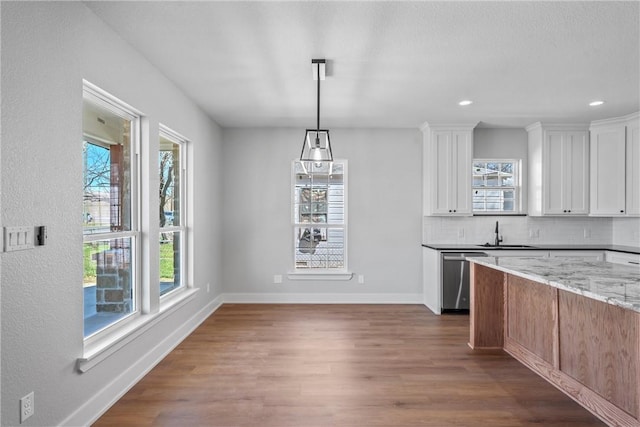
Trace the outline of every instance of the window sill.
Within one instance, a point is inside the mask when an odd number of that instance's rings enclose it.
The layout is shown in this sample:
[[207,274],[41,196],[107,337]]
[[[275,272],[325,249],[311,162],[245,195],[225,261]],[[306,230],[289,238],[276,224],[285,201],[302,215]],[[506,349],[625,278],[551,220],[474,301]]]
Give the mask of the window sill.
[[199,290],[198,288],[187,288],[182,291],[162,302],[159,313],[145,314],[139,316],[119,329],[90,345],[85,346],[83,356],[77,359],[76,364],[77,370],[81,373],[86,372],[110,356],[141,335],[164,318],[170,313],[182,306],[192,299]]
[[351,280],[353,276],[353,272],[343,271],[336,271],[324,270],[320,271],[298,271],[286,273],[289,280],[303,280],[326,281],[346,281]]

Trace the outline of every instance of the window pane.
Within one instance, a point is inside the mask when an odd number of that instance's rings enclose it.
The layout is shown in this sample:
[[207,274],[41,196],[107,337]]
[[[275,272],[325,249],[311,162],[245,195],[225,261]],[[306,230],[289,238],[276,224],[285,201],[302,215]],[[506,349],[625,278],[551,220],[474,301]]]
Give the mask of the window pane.
[[84,296],[84,336],[86,337],[122,319],[135,311],[135,293],[132,289],[132,238],[118,238],[84,243],[84,278],[83,282]]
[[181,286],[181,242],[182,232],[169,232],[160,234],[160,248],[159,252],[160,256],[160,295],[163,295]]
[[83,147],[83,208],[84,234],[114,231],[131,231],[131,175],[130,171],[131,147],[131,121],[123,118],[104,108],[84,99],[83,106],[83,132],[84,136]]
[[475,161],[473,164],[473,179],[472,183],[473,189],[473,210],[483,212],[515,212],[516,202],[516,195],[519,188],[516,186],[517,178],[516,162],[511,161],[505,162],[490,161],[486,162],[481,162]]
[[295,232],[296,239],[295,248],[295,264],[296,268],[307,268],[311,269],[316,268],[326,269],[337,268],[344,268],[344,228],[336,228],[314,227],[312,228],[296,227]]
[[160,227],[176,225],[182,225],[180,211],[180,187],[180,171],[181,167],[180,162],[180,144],[161,136],[160,138],[159,167],[160,202],[159,215]]
[[295,181],[293,213],[294,229],[294,259],[296,268],[305,269],[340,269],[345,268],[345,230],[342,225],[345,221],[345,169],[344,164],[338,162],[328,163],[294,162],[294,177]]

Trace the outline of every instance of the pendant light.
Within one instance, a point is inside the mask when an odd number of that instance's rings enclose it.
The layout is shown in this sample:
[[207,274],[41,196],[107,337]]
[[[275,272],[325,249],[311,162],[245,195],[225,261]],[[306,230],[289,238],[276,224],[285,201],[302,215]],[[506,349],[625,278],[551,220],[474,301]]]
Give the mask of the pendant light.
[[333,162],[333,157],[330,142],[329,129],[320,129],[320,81],[325,79],[326,73],[326,63],[325,59],[312,59],[312,64],[314,79],[317,80],[317,120],[315,129],[306,129],[305,137],[300,158],[300,162],[313,162],[317,164],[321,164],[321,162]]

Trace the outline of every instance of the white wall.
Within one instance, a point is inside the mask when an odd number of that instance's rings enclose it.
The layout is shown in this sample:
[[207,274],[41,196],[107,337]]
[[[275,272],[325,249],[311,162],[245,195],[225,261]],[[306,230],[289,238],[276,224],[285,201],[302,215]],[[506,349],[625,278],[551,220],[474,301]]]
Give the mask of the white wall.
[[522,184],[520,197],[522,212],[527,212],[528,186],[526,185],[528,177],[528,135],[525,129],[495,128],[474,128],[473,155],[474,159],[521,159],[521,182]]
[[[370,302],[421,302],[421,134],[419,130],[359,130],[331,129],[331,137],[335,158],[348,159],[348,268],[357,275],[365,275],[365,284],[357,284],[357,277],[349,281],[290,281],[285,274],[293,270],[290,162],[299,155],[304,135],[304,129],[224,129],[224,178],[224,289],[226,298],[242,301]],[[272,284],[276,274],[285,276],[282,284]]]
[[[35,391],[35,415],[22,425],[52,425],[85,423],[146,369],[160,350],[169,348],[179,337],[169,335],[188,325],[193,316],[210,308],[221,291],[221,176],[220,172],[221,130],[170,82],[80,2],[3,2],[1,13],[2,155],[1,220],[3,226],[46,225],[48,229],[48,245],[25,251],[1,254],[1,281],[2,285],[1,318],[2,425],[19,425],[18,400],[31,391]],[[151,145],[142,148],[153,153],[157,146],[158,123],[165,124],[191,140],[195,207],[193,214],[194,274],[191,281],[202,289],[194,299],[151,328],[140,337],[86,373],[80,375],[75,368],[76,359],[83,354],[82,229],[82,158],[81,154],[83,77],[142,111],[148,116]],[[157,194],[156,158],[152,155],[143,168],[144,203],[152,207]],[[153,237],[158,230],[152,224],[148,234]],[[211,283],[212,292],[206,293],[206,283]]]

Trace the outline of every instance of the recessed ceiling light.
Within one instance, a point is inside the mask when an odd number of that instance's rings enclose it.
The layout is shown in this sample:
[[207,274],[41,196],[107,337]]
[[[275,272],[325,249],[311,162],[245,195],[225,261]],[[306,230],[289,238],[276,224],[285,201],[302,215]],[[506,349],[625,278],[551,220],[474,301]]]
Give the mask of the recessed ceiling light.
[[589,103],[589,106],[596,107],[594,106],[599,106],[604,104],[604,101],[598,100],[597,100]]
[[467,106],[472,104],[474,102],[470,100],[462,100],[464,101],[460,101],[459,104],[461,106]]

